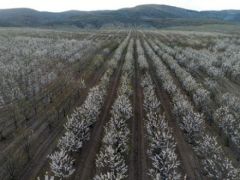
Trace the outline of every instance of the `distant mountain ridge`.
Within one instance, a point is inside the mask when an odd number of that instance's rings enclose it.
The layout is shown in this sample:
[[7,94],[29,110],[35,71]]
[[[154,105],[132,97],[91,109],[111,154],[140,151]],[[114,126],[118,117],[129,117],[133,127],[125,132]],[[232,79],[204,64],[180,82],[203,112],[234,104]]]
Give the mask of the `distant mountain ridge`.
[[218,23],[240,23],[240,10],[207,11],[197,11],[180,8],[171,6],[150,4],[151,5],[142,5],[131,8],[125,8],[117,10],[97,11],[69,11],[57,13],[49,12],[43,12],[25,8],[11,9],[4,9],[0,10],[0,26],[5,27],[37,27],[60,26],[74,26],[82,28],[97,28],[117,26],[124,27],[134,26],[150,28],[157,28],[173,26],[196,25]]

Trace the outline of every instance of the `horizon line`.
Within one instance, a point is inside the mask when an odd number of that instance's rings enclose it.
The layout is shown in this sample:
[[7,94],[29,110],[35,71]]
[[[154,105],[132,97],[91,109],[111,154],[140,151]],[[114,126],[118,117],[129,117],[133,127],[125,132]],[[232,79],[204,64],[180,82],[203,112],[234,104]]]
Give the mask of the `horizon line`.
[[240,10],[240,9],[222,9],[216,10],[212,9],[206,10],[198,10],[187,8],[172,5],[162,4],[140,4],[138,5],[127,7],[107,9],[90,10],[73,9],[70,9],[61,11],[57,11],[43,10],[33,8],[29,7],[20,7],[6,8],[0,9],[0,11],[5,10],[23,9],[27,9],[36,11],[41,12],[57,13],[61,13],[73,11],[86,12],[103,11],[116,11],[124,9],[128,9],[135,8],[139,6],[146,6],[150,5],[161,6],[166,6],[178,8],[187,10],[199,12],[210,11],[236,11]]

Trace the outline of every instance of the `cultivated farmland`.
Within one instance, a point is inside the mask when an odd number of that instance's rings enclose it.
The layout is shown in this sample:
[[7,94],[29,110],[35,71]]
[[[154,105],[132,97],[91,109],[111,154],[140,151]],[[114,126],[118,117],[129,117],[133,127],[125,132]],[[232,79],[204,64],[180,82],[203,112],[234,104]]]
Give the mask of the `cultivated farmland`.
[[240,180],[240,36],[227,34],[177,31],[142,31],[135,29],[128,30],[82,31],[68,31],[18,28],[0,29],[0,176],[0,180],[17,179],[24,180],[43,179],[46,173],[54,179],[86,180],[90,179],[99,180],[179,180],[183,179],[196,180],[208,179],[227,180]]

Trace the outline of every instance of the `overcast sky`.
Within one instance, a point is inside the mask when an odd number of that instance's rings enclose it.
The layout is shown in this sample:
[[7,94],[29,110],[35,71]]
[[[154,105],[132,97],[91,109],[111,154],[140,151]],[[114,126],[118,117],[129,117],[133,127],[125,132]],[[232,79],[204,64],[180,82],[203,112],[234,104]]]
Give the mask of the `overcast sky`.
[[52,11],[57,12],[69,10],[102,10],[117,9],[125,7],[131,7],[142,4],[163,4],[176,6],[190,9],[199,10],[211,10],[234,9],[240,9],[240,0],[0,0],[0,9],[11,8],[25,7],[43,11]]

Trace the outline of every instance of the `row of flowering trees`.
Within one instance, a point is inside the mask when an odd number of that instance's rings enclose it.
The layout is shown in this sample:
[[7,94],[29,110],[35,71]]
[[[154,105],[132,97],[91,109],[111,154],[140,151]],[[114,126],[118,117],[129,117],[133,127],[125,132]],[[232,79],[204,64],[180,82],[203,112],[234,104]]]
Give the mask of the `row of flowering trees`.
[[[237,147],[238,151],[240,150],[240,128],[239,124],[240,110],[240,102],[239,98],[232,94],[228,92],[223,94],[224,91],[221,90],[221,82],[208,74],[207,84],[205,83],[206,87],[211,91],[215,98],[215,102],[218,108],[214,109],[213,118],[214,121],[231,142]],[[233,42],[229,41],[229,46],[223,48],[224,42],[221,46],[223,49],[221,50],[220,45],[219,47],[213,47],[214,51],[211,55],[209,51],[208,53],[205,53],[207,57],[205,60],[210,61],[213,59],[213,65],[219,67],[222,71],[228,78],[238,82],[239,76],[239,62],[236,60],[239,55],[236,47]],[[185,49],[185,56],[181,58],[181,61],[185,61],[187,59],[191,60],[190,56],[192,54],[187,54]],[[183,64],[188,67],[187,65],[188,63]],[[213,56],[215,52],[216,57]],[[215,44],[217,46],[220,44]],[[198,60],[200,59],[195,58]]]
[[105,126],[104,132],[104,136],[102,140],[102,145],[99,153],[97,154],[96,165],[97,172],[94,178],[96,180],[109,180],[114,179],[119,180],[127,178],[128,168],[125,160],[129,152],[129,138],[130,132],[128,126],[128,122],[133,115],[132,109],[132,105],[129,98],[132,93],[131,80],[132,73],[133,69],[133,41],[131,38],[125,59],[125,63],[123,67],[123,74],[121,78],[120,86],[118,92],[118,96],[114,103],[112,107],[111,113],[111,117],[109,121]]
[[[202,163],[203,171],[207,176],[212,178],[219,177],[218,179],[239,179],[239,168],[234,167],[232,163],[226,155],[222,148],[219,144],[214,136],[212,136],[210,132],[206,130],[204,120],[202,115],[195,111],[191,103],[187,97],[183,95],[176,85],[169,71],[162,61],[152,49],[146,41],[145,41],[144,45],[148,54],[151,58],[156,69],[157,75],[159,79],[163,85],[163,87],[169,94],[172,99],[172,102],[174,107],[172,112],[174,113],[176,118],[178,121],[180,126],[184,132],[186,136],[187,140],[194,148],[198,156]],[[208,153],[204,153],[206,149],[209,149]],[[215,151],[209,151],[212,149],[219,149]],[[213,142],[215,143],[208,143]]]
[[[141,85],[143,89],[144,99],[144,110],[146,114],[145,119],[145,124],[147,132],[148,144],[148,153],[152,163],[151,169],[150,167],[149,172],[150,178],[155,180],[162,179],[181,179],[181,174],[178,170],[180,163],[177,156],[176,151],[176,143],[173,136],[171,129],[169,128],[164,116],[160,115],[161,110],[160,106],[161,104],[157,97],[155,93],[154,86],[150,76],[146,71],[142,76]],[[138,39],[136,44],[137,48],[138,56],[138,61],[140,70],[148,69],[148,64],[145,57],[143,49],[139,40]]]
[[213,47],[211,48],[212,54],[216,56],[217,58],[217,63],[215,64],[214,65],[222,70],[223,73],[224,71],[225,76],[229,78],[231,80],[239,84],[240,80],[240,64],[239,60],[240,56],[239,49],[239,39],[235,37],[234,38],[226,37],[224,38],[219,38],[214,41],[216,41]]
[[181,174],[178,170],[180,163],[177,156],[176,151],[176,143],[173,136],[171,129],[169,128],[164,116],[160,115],[160,103],[158,100],[154,91],[154,87],[151,80],[150,75],[146,74],[141,83],[143,88],[144,96],[144,109],[146,113],[146,127],[148,136],[149,144],[148,153],[152,162],[152,168],[150,168],[149,173],[150,177],[155,180],[162,179],[181,179]]
[[240,64],[239,59],[240,55],[239,50],[239,41],[238,37],[234,36],[235,37],[228,36],[228,37],[220,35],[213,35],[206,35],[198,33],[199,34],[184,33],[184,37],[183,34],[166,35],[168,36],[163,38],[166,40],[173,39],[170,43],[173,48],[172,52],[175,56],[177,61],[182,65],[186,66],[191,73],[197,74],[200,72],[204,73],[215,79],[221,79],[222,77],[226,77],[234,82],[239,84],[240,76]]
[[[106,124],[104,132],[104,136],[102,142],[102,146],[100,151],[97,156],[96,163],[97,173],[93,179],[99,180],[112,179],[118,179],[118,180],[126,178],[128,169],[125,158],[128,154],[129,134],[128,124],[128,120],[132,117],[132,106],[129,99],[128,95],[129,91],[129,82],[127,83],[121,83],[123,84],[120,89],[127,94],[119,93],[117,98],[112,107],[111,113],[111,117],[110,121]],[[109,179],[109,173],[112,176]],[[129,79],[123,78],[124,81]]]
[[91,126],[95,123],[100,113],[106,94],[108,83],[111,74],[107,72],[103,77],[99,85],[91,89],[83,105],[76,109],[71,116],[67,120],[65,124],[65,134],[59,139],[58,144],[58,149],[52,154],[49,157],[51,161],[50,163],[51,169],[54,174],[59,177],[68,177],[73,174],[74,170],[73,163],[73,158],[69,155],[73,152],[79,151],[80,147],[81,149],[85,141],[89,140],[90,134],[90,130]]
[[[13,36],[9,34],[0,35],[0,55],[1,53],[0,62],[0,105],[8,104],[15,100],[32,97],[37,93],[42,90],[43,87],[54,81],[65,66],[82,58],[85,53],[92,51],[97,48],[102,44],[102,41],[94,42],[88,39],[67,39],[58,35],[58,33],[53,33],[51,37],[32,37],[25,34],[24,36],[17,34]],[[39,36],[46,33],[40,31]]]
[[[203,87],[202,84],[198,83],[192,76],[192,75],[183,69],[171,55],[173,50],[160,42],[161,46],[159,47],[155,45],[154,48],[162,58],[164,62],[166,62],[170,68],[176,75],[182,84],[185,90],[191,94],[194,104],[202,110],[208,117],[212,118],[217,125],[232,142],[236,145],[239,150],[240,148],[240,125],[239,127],[240,107],[239,98],[229,93],[225,93],[220,97],[216,97],[215,100],[220,108],[214,109],[212,107],[213,102],[210,95],[210,92]],[[217,88],[216,90],[217,85],[208,84],[207,87],[214,93],[218,93]],[[211,83],[215,79],[210,76],[208,77],[213,80],[208,82]],[[160,48],[160,47],[164,47],[165,51]],[[215,86],[215,89],[212,89],[212,86]],[[182,59],[187,58],[182,56]],[[179,58],[181,56],[176,56]]]
[[223,70],[213,65],[216,64],[217,60],[216,56],[212,55],[209,51],[205,50],[195,50],[191,48],[181,49],[183,48],[175,48],[174,50],[176,53],[176,59],[179,63],[188,67],[191,72],[196,74],[199,71],[207,74],[211,77],[216,79],[218,78],[222,78],[224,75]]
[[221,129],[227,136],[227,137],[231,139],[231,140],[236,146],[239,151],[240,149],[240,120],[239,122],[240,116],[240,99],[230,93],[226,93],[222,95],[222,96],[219,103],[219,108],[216,109],[214,113],[214,121],[218,123],[218,125]]
[[90,129],[94,124],[96,122],[102,108],[105,98],[107,94],[107,89],[109,85],[110,78],[114,72],[112,68],[117,68],[117,65],[120,60],[122,51],[123,51],[127,44],[129,35],[120,45],[116,50],[113,57],[109,62],[109,69],[106,71],[99,84],[91,89],[84,103],[74,111],[70,118],[68,118],[64,126],[65,128],[65,134],[59,139],[58,144],[58,149],[49,156],[51,169],[55,176],[63,178],[64,177],[69,177],[74,173],[75,169],[73,165],[74,160],[71,156],[72,153],[80,150],[85,142],[89,140],[90,136]]
[[[201,111],[209,115],[210,117],[211,113],[211,110],[209,106],[211,102],[210,96],[210,92],[209,92],[199,83],[193,78],[191,74],[186,71],[179,65],[173,57],[169,52],[174,51],[161,43],[161,47],[157,46],[154,42],[150,42],[154,48],[154,49],[161,58],[175,74],[179,81],[181,82],[182,86],[192,97],[194,104],[201,109]],[[164,47],[163,49],[161,48]],[[165,51],[163,50],[166,49]]]
[[[46,32],[39,30],[38,35],[34,36],[31,35],[32,31],[25,32],[21,30],[14,30],[14,34],[1,31],[0,36],[0,109],[5,109],[1,112],[3,117],[0,121],[0,141],[7,138],[11,139],[7,144],[14,143],[20,143],[20,137],[18,136],[12,138],[12,134],[19,128],[34,128],[35,131],[42,122],[42,118],[39,112],[43,111],[42,107],[46,108],[47,104],[54,106],[50,109],[56,109],[57,113],[60,114],[61,109],[58,109],[53,102],[59,94],[66,90],[73,81],[71,76],[73,73],[70,67],[72,64],[68,59],[73,58],[80,63],[85,63],[82,57],[87,51],[89,53],[103,45],[103,41],[99,41],[94,43],[88,38],[71,39],[67,39],[63,36],[59,36],[59,33],[54,31],[46,37]],[[67,58],[63,58],[66,54]]]

